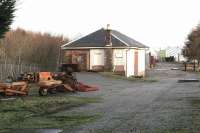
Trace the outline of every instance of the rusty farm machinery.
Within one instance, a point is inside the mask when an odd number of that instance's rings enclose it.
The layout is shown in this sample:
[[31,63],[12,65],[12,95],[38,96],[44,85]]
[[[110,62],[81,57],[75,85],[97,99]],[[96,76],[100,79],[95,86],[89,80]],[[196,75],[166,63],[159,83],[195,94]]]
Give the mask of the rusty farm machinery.
[[28,95],[29,89],[28,85],[27,83],[22,81],[23,82],[19,82],[5,83],[0,83],[0,92],[2,95],[9,96],[24,96]]
[[77,81],[76,76],[73,75],[72,72],[40,72],[36,73],[29,73],[21,74],[19,78],[14,82],[6,82],[0,83],[0,93],[6,96],[16,96],[14,95],[24,96],[28,95],[29,91],[29,85],[27,84],[31,83],[36,84],[38,87],[38,92],[40,96],[45,96],[49,94],[54,94],[58,92],[83,92],[94,91],[98,90],[98,87],[85,84]]
[[39,88],[39,95],[42,96],[48,95],[48,93],[53,94],[57,92],[78,92],[76,91],[83,92],[94,91],[98,90],[98,87],[84,84],[80,82],[78,82],[76,78],[71,74],[63,72],[59,73],[41,72],[39,73],[40,81],[38,82]]

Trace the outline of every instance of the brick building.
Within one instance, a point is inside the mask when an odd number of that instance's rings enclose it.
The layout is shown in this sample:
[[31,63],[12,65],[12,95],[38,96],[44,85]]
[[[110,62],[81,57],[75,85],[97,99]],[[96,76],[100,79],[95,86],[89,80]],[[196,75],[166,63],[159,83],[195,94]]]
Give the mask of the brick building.
[[106,29],[102,28],[94,32],[79,39],[70,42],[62,46],[61,47],[63,55],[62,59],[62,63],[74,64],[78,64],[80,69],[84,71],[90,70],[97,71],[110,71],[124,73],[127,77],[134,76],[145,76],[145,54],[148,47],[137,41],[115,30],[112,30],[108,28]]

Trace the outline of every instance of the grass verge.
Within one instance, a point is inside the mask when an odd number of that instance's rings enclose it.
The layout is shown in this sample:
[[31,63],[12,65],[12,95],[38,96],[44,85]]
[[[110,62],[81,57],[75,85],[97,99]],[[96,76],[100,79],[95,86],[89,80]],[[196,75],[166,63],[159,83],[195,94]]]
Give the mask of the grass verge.
[[109,77],[109,78],[118,79],[131,81],[136,82],[150,82],[148,83],[158,82],[158,79],[149,78],[141,77],[128,77],[128,78],[124,76],[116,74],[112,72],[99,72],[102,76]]
[[71,114],[58,116],[54,115],[55,114],[61,111],[68,110],[72,108],[83,106],[90,103],[95,103],[100,101],[100,99],[98,98],[90,98],[80,97],[74,96],[65,95],[61,96],[55,96],[39,97],[35,97],[17,98],[16,100],[8,101],[0,101],[0,128],[1,126],[0,132],[9,132],[14,130],[15,129],[28,129],[49,128],[66,128],[76,126],[84,123],[91,122],[95,120],[99,117],[99,115],[77,114],[69,115]]

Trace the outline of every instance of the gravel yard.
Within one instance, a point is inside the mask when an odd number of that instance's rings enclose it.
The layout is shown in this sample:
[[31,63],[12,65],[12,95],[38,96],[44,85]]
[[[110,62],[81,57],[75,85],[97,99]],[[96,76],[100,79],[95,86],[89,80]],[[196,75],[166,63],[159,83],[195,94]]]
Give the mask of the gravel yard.
[[[44,97],[38,97],[37,89],[33,87],[32,90],[34,90],[29,97],[22,98],[18,98],[14,101],[2,101],[1,104],[2,107],[0,111],[1,118],[0,127],[1,127],[0,131],[10,131],[22,133],[30,132],[31,133],[56,133],[60,132],[67,133],[199,133],[200,129],[200,82],[190,82],[178,83],[177,81],[181,79],[198,79],[198,73],[186,72],[176,69],[180,68],[180,64],[158,63],[155,69],[149,70],[147,72],[147,78],[144,80],[140,80],[134,79],[130,81],[123,78],[116,78],[110,77],[97,73],[82,72],[77,74],[78,81],[91,85],[98,85],[101,90],[92,92],[80,92],[71,94],[65,93],[56,94],[52,96]],[[12,126],[6,127],[5,122],[11,124],[13,120]],[[148,82],[155,78],[154,82]],[[177,68],[173,70],[172,68]]]
[[111,132],[116,133],[164,133],[174,132],[181,133],[198,133],[200,130],[200,83],[177,83],[177,79],[192,78],[197,78],[197,74],[188,72],[184,72],[180,70],[171,70],[171,68],[180,66],[177,64],[170,64],[162,63],[157,65],[157,66],[154,70],[148,71],[148,77],[157,78],[159,82],[145,82],[129,81],[109,78],[102,76],[97,73],[81,73],[77,74],[77,78],[81,81],[85,83],[97,85],[100,87],[100,91],[95,92],[83,93],[79,93],[80,96],[94,97],[98,97],[102,98],[101,102],[97,103],[91,104],[70,110],[62,112],[63,113],[77,113],[100,114],[101,118],[94,122],[70,129],[64,129],[63,132],[87,133],[96,132],[103,133],[107,133]]

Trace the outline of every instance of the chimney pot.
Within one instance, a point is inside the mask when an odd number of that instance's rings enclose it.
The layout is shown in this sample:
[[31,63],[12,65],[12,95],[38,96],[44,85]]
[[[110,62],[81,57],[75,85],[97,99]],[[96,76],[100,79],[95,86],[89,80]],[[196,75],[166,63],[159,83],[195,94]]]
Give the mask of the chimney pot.
[[107,30],[112,30],[110,28],[110,24],[107,24]]

